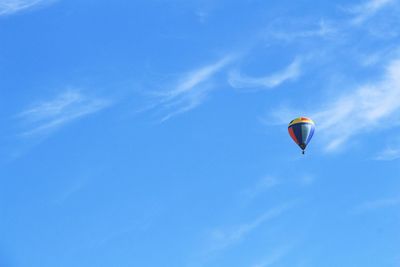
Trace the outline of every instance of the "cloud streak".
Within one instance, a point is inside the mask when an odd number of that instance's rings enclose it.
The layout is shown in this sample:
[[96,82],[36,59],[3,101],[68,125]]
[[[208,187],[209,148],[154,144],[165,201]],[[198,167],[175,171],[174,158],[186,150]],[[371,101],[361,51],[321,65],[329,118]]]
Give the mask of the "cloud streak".
[[34,105],[26,110],[17,115],[24,125],[30,127],[22,133],[21,136],[27,137],[35,135],[39,135],[51,132],[73,121],[83,117],[97,112],[111,105],[111,101],[105,100],[106,99],[93,98],[83,95],[80,91],[74,90],[69,90],[60,94],[51,100],[43,101]]
[[282,247],[274,250],[262,261],[254,265],[251,266],[253,267],[265,267],[272,266],[276,263],[283,259],[289,252],[292,248],[288,246],[284,247]]
[[400,197],[395,197],[391,198],[385,198],[366,202],[354,208],[355,213],[363,213],[381,209],[383,209],[398,206],[400,205]]
[[353,24],[357,25],[361,24],[381,10],[396,1],[394,0],[371,0],[364,3],[354,7],[350,9],[350,12],[355,14],[355,16],[352,20]]
[[256,197],[269,190],[279,185],[281,182],[279,179],[273,176],[266,176],[261,179],[254,185],[249,188],[248,188],[240,193],[244,196],[250,199],[256,198]]
[[267,222],[279,217],[292,207],[290,204],[285,204],[271,209],[260,216],[254,220],[250,222],[246,223],[227,229],[218,229],[213,231],[212,234],[211,250],[213,251],[222,250],[240,242],[247,236],[254,231],[259,227]]
[[20,12],[50,4],[57,1],[58,0],[0,0],[0,16],[12,15],[13,14]]
[[389,147],[387,148],[378,154],[375,158],[375,160],[382,161],[390,161],[400,159],[400,148],[397,148]]
[[[382,128],[386,121],[390,120],[391,116],[400,114],[400,58],[389,63],[386,67],[385,75],[379,81],[365,84],[361,86],[351,93],[326,104],[326,108],[314,113],[312,116],[318,124],[318,130],[323,133],[326,139],[329,140],[327,150],[334,150],[353,136],[362,133]],[[335,131],[330,131],[331,127],[335,127]],[[392,125],[392,121],[387,125]]]
[[189,111],[194,109],[203,103],[208,95],[208,94],[213,87],[210,81],[211,81],[214,76],[232,62],[233,58],[229,56],[227,56],[213,63],[195,70],[187,74],[170,90],[160,92],[156,92],[153,96],[155,99],[155,104],[151,107],[154,108],[161,109],[166,115],[160,120],[163,122],[175,116]]
[[269,29],[266,30],[264,34],[267,41],[273,40],[277,40],[281,41],[290,42],[301,39],[314,38],[319,38],[332,37],[337,34],[337,29],[325,20],[320,20],[317,26],[309,27],[306,29],[298,29],[299,24],[304,24],[304,21],[292,21],[288,19],[286,20],[277,22],[272,24]]
[[294,80],[300,76],[301,72],[301,61],[298,59],[296,59],[284,69],[278,72],[262,77],[252,77],[244,75],[237,71],[232,71],[229,75],[228,81],[231,86],[238,89],[245,88],[253,88],[253,90],[270,89],[279,86],[285,82],[289,81]]

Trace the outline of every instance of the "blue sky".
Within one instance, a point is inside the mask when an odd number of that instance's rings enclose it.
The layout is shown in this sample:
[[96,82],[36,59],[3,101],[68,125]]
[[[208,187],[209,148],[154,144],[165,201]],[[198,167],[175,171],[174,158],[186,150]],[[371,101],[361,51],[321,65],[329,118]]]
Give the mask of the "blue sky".
[[[96,266],[263,267],[334,267],[339,266],[400,267],[400,160],[400,2],[396,0],[332,1],[190,0],[102,1],[0,0],[0,145],[0,265],[10,267]],[[298,116],[309,116],[316,122],[316,132],[304,157],[286,132],[289,121]]]

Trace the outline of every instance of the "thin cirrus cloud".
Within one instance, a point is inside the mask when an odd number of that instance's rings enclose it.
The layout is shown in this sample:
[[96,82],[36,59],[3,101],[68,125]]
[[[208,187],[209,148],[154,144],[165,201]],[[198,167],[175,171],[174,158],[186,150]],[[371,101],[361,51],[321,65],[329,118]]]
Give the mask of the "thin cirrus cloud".
[[[316,26],[313,22],[311,27],[304,21],[292,21],[287,19],[285,20],[276,22],[271,24],[264,32],[265,40],[269,42],[270,40],[290,42],[295,41],[300,39],[315,38],[322,38],[331,37],[335,36],[337,32],[337,28],[332,25],[332,23],[325,20],[320,20]],[[299,29],[299,25],[305,25],[306,29]]]
[[[400,58],[389,63],[386,67],[385,73],[381,79],[375,82],[364,84],[351,93],[337,99],[330,103],[326,103],[326,108],[316,112],[312,116],[318,123],[318,129],[329,142],[326,150],[336,150],[339,146],[347,141],[352,137],[358,134],[382,128],[383,122],[390,120],[392,116],[400,114]],[[335,127],[336,131],[330,131],[331,127]],[[391,122],[386,125],[393,125]]]
[[211,232],[211,243],[209,247],[211,251],[216,251],[225,249],[231,246],[241,242],[244,238],[254,231],[259,227],[268,222],[281,216],[291,208],[293,204],[286,203],[279,206],[273,208],[269,210],[254,220],[250,222],[239,225],[235,227],[223,229],[217,229]]
[[243,89],[243,88],[255,90],[271,89],[275,87],[279,86],[285,82],[289,81],[294,80],[300,76],[301,72],[301,60],[295,59],[292,63],[282,70],[272,74],[262,77],[252,77],[244,75],[237,71],[232,71],[229,75],[228,81],[230,85],[234,88],[239,89]]
[[389,5],[395,2],[395,0],[371,0],[366,2],[352,8],[351,7],[349,11],[355,15],[351,22],[356,25],[362,24],[364,22],[368,19],[375,15],[378,12]]
[[258,263],[254,265],[251,266],[254,267],[264,267],[273,266],[284,258],[285,258],[292,248],[289,246],[285,246],[283,247],[279,247],[276,249],[272,250],[272,252],[264,259]]
[[244,199],[248,200],[252,200],[257,198],[269,191],[275,189],[275,188],[288,183],[295,184],[302,186],[311,186],[315,181],[315,176],[310,174],[305,173],[303,174],[299,174],[291,179],[285,179],[279,178],[275,176],[266,176],[258,180],[252,185],[242,191],[240,194]]
[[81,92],[77,90],[69,90],[59,94],[55,98],[32,105],[31,107],[22,112],[17,115],[23,125],[27,128],[22,132],[21,136],[27,137],[37,135],[45,134],[53,131],[71,122],[89,115],[98,112],[111,105],[111,101],[103,99],[86,96]]
[[213,63],[195,70],[187,74],[179,81],[176,84],[172,89],[160,92],[156,92],[153,96],[155,100],[155,104],[151,107],[165,114],[160,121],[163,122],[175,116],[189,111],[194,109],[203,103],[213,87],[211,81],[214,76],[232,62],[233,57],[227,56]]
[[0,16],[3,16],[15,14],[22,11],[31,10],[29,9],[40,7],[56,2],[58,0],[0,0]]
[[379,153],[374,159],[380,161],[390,161],[400,159],[400,147],[388,147]]
[[363,213],[370,212],[377,210],[400,206],[400,197],[393,197],[391,198],[384,198],[371,201],[368,201],[357,206],[353,209],[353,213],[359,214]]
[[250,199],[256,198],[258,196],[275,187],[279,185],[281,182],[277,177],[273,176],[265,176],[256,182],[255,184],[248,188],[242,191],[241,194],[242,195],[247,198]]

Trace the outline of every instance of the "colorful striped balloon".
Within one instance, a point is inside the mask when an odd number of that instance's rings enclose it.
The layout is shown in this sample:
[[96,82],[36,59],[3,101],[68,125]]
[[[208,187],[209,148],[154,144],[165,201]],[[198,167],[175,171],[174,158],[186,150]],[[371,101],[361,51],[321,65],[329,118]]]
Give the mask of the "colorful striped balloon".
[[288,126],[288,130],[291,137],[295,142],[302,150],[303,155],[305,150],[313,135],[315,130],[315,124],[311,119],[304,117],[300,117],[291,121]]

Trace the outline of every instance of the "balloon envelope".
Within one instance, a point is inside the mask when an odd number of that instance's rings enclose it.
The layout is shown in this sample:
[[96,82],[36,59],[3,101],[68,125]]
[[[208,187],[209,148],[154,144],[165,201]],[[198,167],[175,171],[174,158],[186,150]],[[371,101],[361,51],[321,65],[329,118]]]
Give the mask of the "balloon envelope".
[[315,130],[315,126],[314,122],[310,119],[305,117],[300,117],[293,120],[289,123],[288,130],[291,137],[295,142],[303,151],[305,150],[313,135]]

